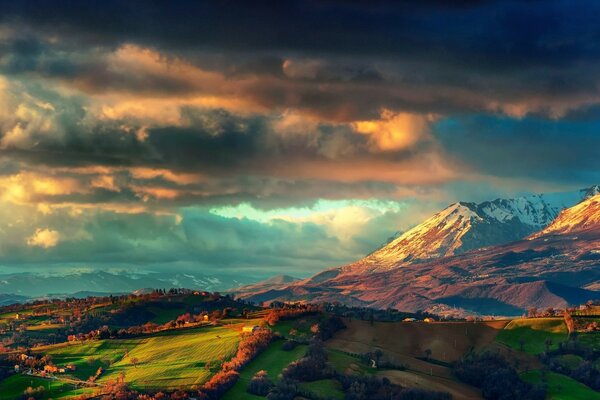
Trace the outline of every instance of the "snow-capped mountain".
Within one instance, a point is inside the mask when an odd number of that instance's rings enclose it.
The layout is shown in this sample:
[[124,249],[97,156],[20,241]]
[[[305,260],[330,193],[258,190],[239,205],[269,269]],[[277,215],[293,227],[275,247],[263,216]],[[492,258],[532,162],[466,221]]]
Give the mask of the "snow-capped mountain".
[[600,186],[593,187],[572,192],[530,195],[511,199],[498,199],[477,204],[462,202],[454,203],[361,260],[342,268],[345,273],[360,273],[385,270],[416,262],[463,253],[470,250],[507,243],[521,239],[541,230],[553,221],[563,209],[570,207],[600,192]]
[[[529,239],[535,239],[543,236],[554,235],[559,235],[579,233],[585,233],[589,231],[600,231],[600,194],[596,194],[595,196],[591,197],[572,207],[564,210],[558,216],[549,226],[537,233],[531,235]],[[598,249],[600,251],[600,243]]]
[[[365,263],[365,259],[350,266],[329,269],[307,279],[289,284],[272,285],[262,290],[239,288],[236,294],[251,301],[266,302],[277,300],[341,302],[350,305],[397,309],[411,311],[424,310],[447,315],[482,314],[519,315],[530,307],[544,308],[549,307],[562,308],[600,298],[600,194],[596,194],[563,211],[552,223],[537,233],[513,242],[413,263],[400,263],[398,268],[379,268]],[[416,245],[427,247],[428,238],[423,232],[431,233],[431,252],[456,251],[455,246],[487,219],[479,206],[458,203],[449,207],[421,225],[423,229],[407,233]],[[581,192],[584,197],[598,192],[594,190]],[[383,248],[377,256],[384,260]],[[390,258],[397,255],[394,250],[390,249]]]

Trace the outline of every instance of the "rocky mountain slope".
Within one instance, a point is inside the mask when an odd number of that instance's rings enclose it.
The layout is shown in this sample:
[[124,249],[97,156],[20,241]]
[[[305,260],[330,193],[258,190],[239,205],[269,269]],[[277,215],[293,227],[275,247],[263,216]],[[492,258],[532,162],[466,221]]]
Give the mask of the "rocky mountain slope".
[[[441,313],[465,313],[517,315],[530,307],[562,307],[600,298],[599,292],[593,291],[600,285],[600,195],[592,191],[583,195],[588,199],[560,213],[549,226],[522,240],[456,254],[456,248],[449,252],[440,251],[441,258],[409,263],[402,259],[397,263],[390,262],[383,268],[372,265],[358,264],[327,270],[311,278],[290,284],[276,285],[261,291],[240,291],[240,295],[254,301],[268,301],[276,299],[323,301],[338,301],[348,304],[384,308],[391,307],[408,311],[426,310]],[[438,215],[455,230],[468,226],[479,214],[478,207],[461,204],[451,206]],[[433,249],[440,249],[449,243],[437,239],[445,235],[426,238],[412,232],[412,241],[419,240],[430,240]],[[436,224],[429,220],[420,226],[429,227]],[[454,237],[459,236],[453,232],[447,232]]]
[[348,272],[362,273],[370,271],[380,271],[416,262],[463,253],[470,250],[512,242],[523,238],[543,228],[552,222],[562,210],[600,192],[600,186],[593,187],[573,192],[533,195],[509,199],[498,199],[477,204],[461,202],[453,204],[364,258],[343,268]]

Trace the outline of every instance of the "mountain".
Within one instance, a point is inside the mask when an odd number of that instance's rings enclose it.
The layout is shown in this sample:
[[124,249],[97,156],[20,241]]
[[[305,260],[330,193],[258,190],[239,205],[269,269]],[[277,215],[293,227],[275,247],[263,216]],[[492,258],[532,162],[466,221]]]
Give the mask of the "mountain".
[[[530,307],[564,307],[600,298],[600,292],[592,290],[600,287],[600,194],[585,191],[582,202],[559,213],[551,224],[526,238],[509,243],[458,253],[455,246],[450,252],[436,250],[449,245],[439,237],[462,238],[470,232],[461,235],[441,229],[432,229],[437,226],[431,219],[420,225],[434,234],[430,236],[414,235],[412,240],[431,240],[433,250],[442,256],[436,259],[424,259],[417,263],[401,260],[397,268],[364,268],[364,264],[356,264],[324,271],[308,279],[290,284],[274,286],[264,291],[239,291],[238,295],[252,301],[297,300],[340,302],[351,305],[384,308],[390,307],[406,311],[425,310],[442,314],[460,314],[470,313],[483,314],[518,315]],[[459,203],[448,208],[437,215],[453,229],[470,227],[475,214],[479,215],[481,207]],[[407,243],[418,248],[426,247],[426,243]],[[524,204],[518,201],[510,203]]]
[[600,224],[600,195],[596,195],[571,208],[563,210],[560,214],[549,226],[537,233],[531,236],[531,239],[552,235],[561,235],[579,233],[592,232],[597,229]]
[[8,305],[13,304],[20,303],[24,303],[28,301],[29,299],[28,297],[16,295],[8,294],[0,294],[0,306]]
[[462,202],[455,203],[393,240],[361,260],[344,267],[345,272],[361,273],[386,270],[411,263],[463,253],[475,249],[507,243],[519,240],[545,227],[553,221],[564,208],[570,207],[591,196],[600,192],[600,186],[593,187],[573,192],[531,195],[509,199],[498,199],[477,204]]
[[51,272],[45,273],[35,272],[0,274],[0,294],[13,294],[35,298],[42,297],[62,298],[72,296],[83,289],[88,292],[108,294],[130,293],[142,288],[161,288],[182,287],[212,291],[217,291],[245,284],[250,284],[251,280],[245,280],[233,274],[229,275],[224,274],[208,276],[200,273],[184,272],[174,273],[170,271],[146,273],[137,273],[133,271],[127,271],[109,272],[97,270],[92,270],[81,272]]

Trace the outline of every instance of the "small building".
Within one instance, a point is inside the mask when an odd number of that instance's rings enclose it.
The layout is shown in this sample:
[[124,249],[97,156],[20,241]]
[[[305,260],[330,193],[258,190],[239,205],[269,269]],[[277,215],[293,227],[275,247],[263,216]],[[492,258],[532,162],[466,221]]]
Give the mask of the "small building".
[[253,325],[255,326],[245,326],[242,328],[242,332],[247,333],[252,333],[261,328],[257,325]]
[[20,365],[14,365],[14,371],[17,373],[21,372],[20,371]]
[[53,365],[45,365],[44,368],[44,372],[50,373],[54,373],[58,372],[58,367],[57,367]]

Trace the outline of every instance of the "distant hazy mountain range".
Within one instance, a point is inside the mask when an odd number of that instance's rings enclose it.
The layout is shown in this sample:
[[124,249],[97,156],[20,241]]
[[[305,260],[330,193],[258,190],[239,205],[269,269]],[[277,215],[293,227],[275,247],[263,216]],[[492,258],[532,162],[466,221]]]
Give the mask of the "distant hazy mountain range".
[[92,271],[83,272],[47,273],[30,272],[24,273],[0,274],[0,294],[0,304],[8,304],[25,301],[32,298],[49,297],[63,297],[67,296],[84,297],[88,295],[101,295],[111,293],[129,293],[142,288],[161,288],[182,287],[215,291],[221,291],[243,284],[249,284],[251,280],[238,280],[230,276],[222,275],[208,276],[201,274],[187,273],[159,272],[142,274],[124,271],[116,272]]
[[594,290],[600,288],[600,186],[596,186],[575,192],[527,196],[511,199],[499,199],[478,204],[461,202],[453,204],[364,258],[348,265],[328,270],[302,281],[253,285],[239,289],[237,294],[255,301],[268,301],[276,299],[325,301],[338,301],[350,304],[384,308],[392,307],[408,311],[426,310],[444,313],[519,314],[529,307],[561,307],[600,297]]

